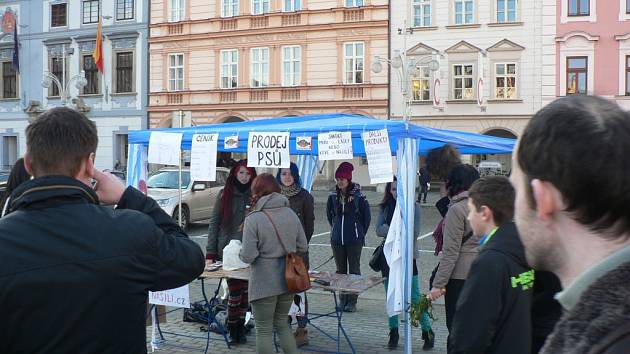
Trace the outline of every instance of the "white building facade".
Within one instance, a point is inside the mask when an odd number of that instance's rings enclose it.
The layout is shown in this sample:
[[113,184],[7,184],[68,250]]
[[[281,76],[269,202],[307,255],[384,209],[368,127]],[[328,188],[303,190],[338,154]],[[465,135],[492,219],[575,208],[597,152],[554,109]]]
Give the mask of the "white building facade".
[[[405,54],[408,62],[415,62],[403,76],[392,70],[390,80],[390,106],[392,118],[402,118],[406,108],[412,122],[438,128],[451,129],[505,137],[518,137],[532,115],[542,107],[543,21],[543,10],[541,2],[517,0],[392,0],[391,9],[402,9],[391,14],[391,56],[395,57],[398,53]],[[472,162],[476,164],[480,160],[499,160],[506,171],[510,169],[509,156],[474,156]],[[409,103],[405,102],[402,92],[402,87],[408,87]],[[439,63],[437,71],[435,65],[432,61]]]

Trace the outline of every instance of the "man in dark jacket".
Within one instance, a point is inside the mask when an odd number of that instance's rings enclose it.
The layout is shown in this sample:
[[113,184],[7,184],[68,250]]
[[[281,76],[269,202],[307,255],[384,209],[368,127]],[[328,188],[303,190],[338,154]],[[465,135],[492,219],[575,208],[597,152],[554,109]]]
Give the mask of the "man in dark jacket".
[[516,191],[515,218],[526,253],[528,263],[536,269],[550,271],[557,275],[564,290],[556,296],[565,311],[540,352],[547,354],[597,354],[628,353],[630,346],[630,250],[630,165],[627,160],[630,149],[630,115],[614,102],[604,98],[579,95],[572,95],[557,100],[546,106],[532,117],[520,138],[513,159],[511,179]]
[[[26,129],[27,149],[24,160],[26,168],[35,178],[20,185],[11,195],[10,213],[0,220],[0,311],[3,323],[0,330],[0,353],[146,353],[146,331],[145,326],[148,292],[178,287],[187,284],[203,271],[204,264],[203,253],[156,203],[134,188],[126,188],[114,175],[96,170],[93,162],[98,140],[95,124],[77,111],[66,108],[55,108],[46,112]],[[118,205],[116,209],[101,206],[99,202]],[[92,178],[96,180],[95,188],[91,187]]]
[[480,242],[482,246],[478,256],[473,263],[458,302],[448,348],[449,354],[501,353],[520,354],[531,354],[531,297],[534,280],[534,273],[526,263],[524,249],[512,220],[514,211],[514,190],[507,178],[500,176],[492,176],[479,179],[469,189],[469,210],[468,219],[475,235],[482,236]]

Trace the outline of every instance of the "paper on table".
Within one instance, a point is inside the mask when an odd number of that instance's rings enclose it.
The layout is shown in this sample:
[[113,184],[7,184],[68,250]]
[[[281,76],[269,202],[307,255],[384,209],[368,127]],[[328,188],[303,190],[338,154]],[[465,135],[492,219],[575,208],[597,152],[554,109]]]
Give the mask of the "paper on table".
[[194,134],[192,138],[190,171],[191,175],[191,180],[196,181],[216,181],[216,171],[217,149],[218,134]]
[[179,165],[180,163],[182,133],[176,133],[152,132],[150,137],[148,153],[148,162],[150,163],[170,165]]

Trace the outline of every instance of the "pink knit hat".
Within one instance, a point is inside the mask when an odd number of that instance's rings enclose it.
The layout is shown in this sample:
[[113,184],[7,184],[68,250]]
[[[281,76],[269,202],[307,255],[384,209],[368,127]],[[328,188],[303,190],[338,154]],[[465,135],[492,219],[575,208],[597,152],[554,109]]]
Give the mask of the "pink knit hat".
[[341,178],[346,179],[349,181],[353,180],[352,179],[352,172],[354,168],[352,164],[348,162],[342,162],[337,169],[335,173],[335,178]]

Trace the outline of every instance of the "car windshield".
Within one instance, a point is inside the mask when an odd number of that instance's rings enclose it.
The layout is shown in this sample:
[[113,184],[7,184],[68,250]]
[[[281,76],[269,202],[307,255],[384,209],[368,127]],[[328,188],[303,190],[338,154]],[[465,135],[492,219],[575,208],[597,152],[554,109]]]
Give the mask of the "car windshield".
[[[149,177],[147,184],[148,188],[175,189],[177,189],[178,181],[178,171],[161,171]],[[189,171],[182,171],[182,183],[181,188],[183,189],[187,188],[190,182],[190,175]]]

